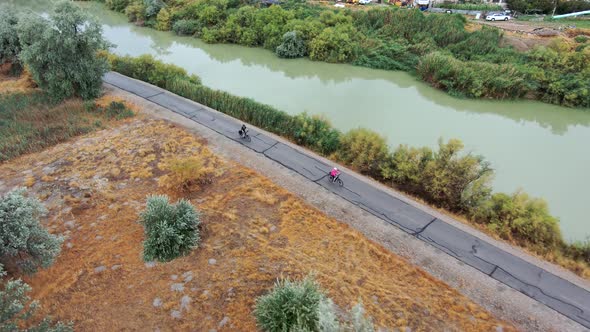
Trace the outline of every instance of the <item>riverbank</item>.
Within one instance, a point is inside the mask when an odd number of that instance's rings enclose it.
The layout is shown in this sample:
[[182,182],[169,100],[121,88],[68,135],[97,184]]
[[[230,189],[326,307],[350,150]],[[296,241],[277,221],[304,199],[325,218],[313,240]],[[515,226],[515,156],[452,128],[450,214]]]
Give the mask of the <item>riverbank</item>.
[[571,107],[590,107],[590,92],[587,84],[590,80],[590,53],[585,52],[586,44],[558,39],[550,47],[522,53],[509,48],[501,48],[502,34],[498,29],[488,27],[475,31],[466,31],[465,26],[466,20],[460,15],[425,15],[418,11],[384,7],[361,11],[339,11],[297,2],[286,2],[281,5],[262,8],[205,2],[184,2],[147,6],[140,2],[108,2],[110,8],[126,14],[131,22],[165,31],[171,30],[180,35],[196,36],[208,43],[232,43],[248,46],[262,47],[276,52],[278,56],[289,58],[307,56],[312,60],[352,64],[385,70],[402,70],[415,73],[424,81],[457,96],[499,99],[528,98]]
[[[402,189],[432,204],[449,209],[455,213],[459,213],[472,222],[483,225],[487,232],[501,237],[565,267],[586,278],[590,277],[590,243],[567,244],[561,236],[557,219],[549,214],[546,203],[520,192],[509,195],[493,192],[488,182],[493,172],[481,157],[470,155],[460,157],[461,143],[453,140],[441,145],[439,151],[402,146],[390,152],[383,138],[367,130],[354,130],[345,134],[334,129],[323,119],[304,115],[292,116],[268,106],[253,101],[210,89],[197,83],[199,78],[187,76],[185,71],[173,65],[164,64],[149,57],[132,58],[107,55],[114,70],[126,75],[158,85],[182,96],[204,104],[222,112],[280,135],[320,153],[346,163],[362,173]],[[430,180],[444,174],[438,181],[438,186]]]

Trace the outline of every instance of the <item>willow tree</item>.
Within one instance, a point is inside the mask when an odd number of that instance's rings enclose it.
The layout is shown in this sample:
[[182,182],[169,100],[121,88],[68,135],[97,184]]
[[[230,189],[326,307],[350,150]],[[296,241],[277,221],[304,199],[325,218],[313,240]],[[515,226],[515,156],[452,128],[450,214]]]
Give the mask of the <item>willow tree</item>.
[[79,96],[85,99],[95,98],[99,95],[102,82],[101,78],[108,70],[107,60],[98,56],[98,50],[107,49],[109,45],[103,38],[101,25],[75,5],[68,1],[63,1],[56,4],[54,10],[49,19],[31,13],[20,19],[17,27],[18,35],[22,48],[20,59],[24,62],[39,86],[48,92],[52,99],[59,100],[74,96]]

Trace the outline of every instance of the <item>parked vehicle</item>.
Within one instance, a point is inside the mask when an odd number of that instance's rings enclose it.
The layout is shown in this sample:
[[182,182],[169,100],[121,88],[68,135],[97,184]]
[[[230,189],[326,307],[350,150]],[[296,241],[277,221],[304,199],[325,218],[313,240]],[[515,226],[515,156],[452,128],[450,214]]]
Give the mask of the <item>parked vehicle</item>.
[[489,21],[508,21],[510,18],[510,16],[505,14],[506,13],[494,13],[486,16],[486,20]]
[[345,4],[341,3],[337,3],[333,5],[336,7],[343,8],[345,7]]
[[372,0],[359,0],[358,3],[364,5],[372,3]]

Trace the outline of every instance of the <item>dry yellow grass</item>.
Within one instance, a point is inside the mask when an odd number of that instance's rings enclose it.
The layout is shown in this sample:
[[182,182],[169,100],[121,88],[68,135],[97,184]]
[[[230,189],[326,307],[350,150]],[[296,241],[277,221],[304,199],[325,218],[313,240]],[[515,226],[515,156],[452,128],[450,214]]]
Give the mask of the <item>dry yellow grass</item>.
[[[135,119],[116,127],[87,135],[38,153],[18,158],[0,166],[0,179],[6,188],[26,184],[47,206],[50,212],[44,222],[52,232],[65,233],[68,237],[61,255],[54,266],[26,279],[34,289],[33,296],[43,304],[43,312],[62,320],[73,320],[80,331],[144,330],[241,331],[255,331],[255,322],[251,314],[256,297],[268,291],[278,276],[302,277],[313,270],[322,286],[341,309],[349,309],[359,298],[379,326],[391,328],[409,326],[414,330],[487,331],[501,324],[506,332],[514,329],[509,324],[498,320],[455,290],[364,237],[360,233],[312,208],[252,170],[223,161],[208,150],[204,141],[169,123],[147,119]],[[164,166],[169,159],[198,157],[218,171],[212,184],[203,185],[188,198],[202,211],[202,246],[186,256],[169,263],[148,267],[141,259],[143,229],[137,221],[148,194],[166,193],[175,200],[185,195],[182,191],[158,187],[158,179],[167,174]],[[190,298],[190,307],[180,310],[180,303],[184,295]],[[171,291],[171,285],[181,283],[184,291]],[[177,320],[171,316],[172,310],[179,310],[182,317]],[[230,322],[220,329],[219,322],[226,316]],[[163,303],[159,308],[152,305],[156,297]],[[100,272],[94,269],[103,266],[107,269]],[[209,264],[209,259],[216,259],[216,264]]]

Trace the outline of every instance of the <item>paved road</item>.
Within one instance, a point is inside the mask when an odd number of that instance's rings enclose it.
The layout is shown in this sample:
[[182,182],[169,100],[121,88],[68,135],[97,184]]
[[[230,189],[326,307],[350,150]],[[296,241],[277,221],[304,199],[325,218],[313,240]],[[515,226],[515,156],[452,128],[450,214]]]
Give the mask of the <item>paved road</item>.
[[355,177],[342,174],[343,187],[331,184],[326,177],[331,166],[321,161],[312,154],[294,148],[253,129],[250,130],[252,142],[245,142],[238,137],[238,130],[243,122],[220,114],[151,85],[111,72],[104,76],[105,82],[144,98],[174,112],[182,115],[223,135],[267,157],[292,170],[385,221],[426,242],[497,280],[544,304],[584,326],[590,329],[590,292],[543,269],[492,245],[471,234],[465,232],[423,211],[396,198],[366,182],[361,181]]

